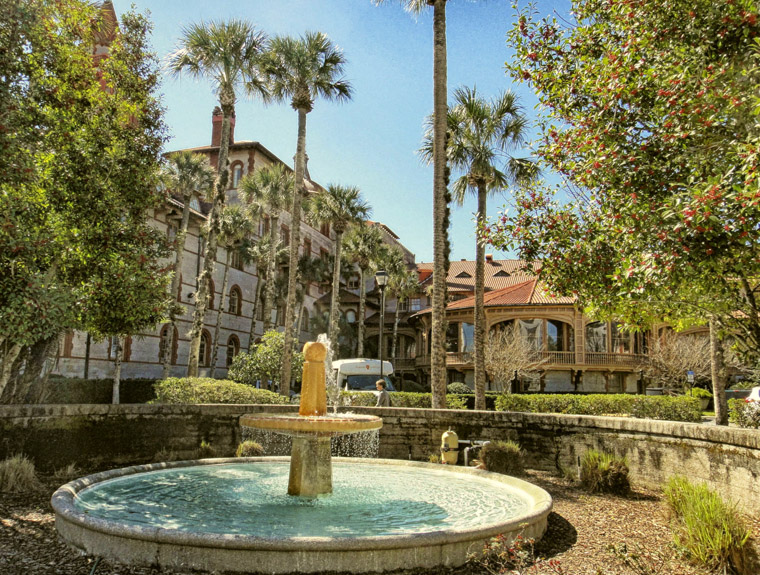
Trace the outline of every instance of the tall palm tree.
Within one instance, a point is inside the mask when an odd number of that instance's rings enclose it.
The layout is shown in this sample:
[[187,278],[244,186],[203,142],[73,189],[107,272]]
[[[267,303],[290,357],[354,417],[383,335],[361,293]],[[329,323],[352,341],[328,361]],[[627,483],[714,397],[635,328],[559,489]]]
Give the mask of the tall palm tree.
[[268,92],[259,72],[260,57],[266,46],[267,38],[249,23],[241,20],[230,21],[193,24],[183,29],[177,49],[167,57],[167,67],[175,75],[188,74],[192,77],[210,80],[218,97],[222,115],[221,133],[217,167],[217,176],[212,206],[208,218],[208,234],[203,269],[200,276],[192,327],[190,351],[188,362],[188,376],[197,377],[200,343],[206,310],[208,288],[213,272],[216,256],[221,211],[224,204],[229,175],[228,161],[231,127],[231,118],[235,115],[236,93],[242,86],[247,94],[267,100]]
[[[182,151],[170,156],[162,170],[162,181],[171,192],[182,195],[183,207],[180,226],[175,239],[175,258],[174,271],[170,291],[170,297],[175,298],[180,288],[181,270],[184,257],[184,248],[189,219],[190,203],[194,193],[199,193],[205,197],[211,191],[214,180],[214,171],[208,164],[205,156],[186,151]],[[174,339],[177,311],[176,306],[169,306],[169,327],[162,351],[162,378],[166,379],[169,375],[172,352],[175,344]]]
[[392,259],[386,270],[389,274],[387,288],[388,296],[396,298],[396,304],[394,318],[394,323],[390,357],[395,359],[397,350],[398,331],[399,321],[399,309],[403,303],[409,299],[413,295],[419,291],[419,282],[417,272],[413,270],[408,269],[400,252],[396,255],[392,256]]
[[310,283],[316,283],[322,285],[329,281],[332,273],[332,267],[327,260],[320,257],[314,257],[309,254],[304,254],[300,256],[298,264],[298,274],[299,280],[297,294],[297,303],[298,311],[295,323],[299,332],[300,330],[304,302]]
[[350,226],[368,218],[370,211],[370,207],[361,197],[361,191],[356,187],[349,187],[330,184],[326,190],[314,196],[311,203],[310,214],[310,219],[321,224],[326,223],[330,224],[335,233],[334,269],[332,276],[332,289],[330,311],[329,333],[331,349],[338,351],[339,325],[339,300],[341,265],[341,252],[343,235]]
[[[276,252],[279,246],[279,221],[282,211],[289,209],[293,198],[294,180],[292,172],[282,164],[272,164],[246,176],[241,180],[240,187],[244,198],[248,205],[263,213],[267,213],[270,219],[269,242],[270,253],[267,262],[268,267],[266,274],[268,278],[274,278],[277,264]],[[275,302],[274,281],[269,281],[266,285],[263,302],[264,333],[272,329],[271,314]]]
[[[248,349],[249,353],[252,351],[255,339],[257,310],[259,305],[264,305],[261,301],[262,297],[263,286],[268,285],[269,263],[271,257],[275,262],[275,272],[277,266],[287,262],[289,256],[289,252],[288,248],[282,246],[279,238],[274,238],[268,234],[252,245],[248,249],[248,258],[257,265],[257,279],[254,291],[252,314],[249,335],[249,344]],[[272,255],[271,241],[275,243],[274,250],[274,258]]]
[[[462,174],[453,184],[454,198],[461,207],[468,192],[476,194],[478,209],[475,229],[484,226],[487,215],[487,196],[500,191],[510,184],[521,184],[534,178],[537,170],[535,164],[527,159],[513,157],[509,152],[523,144],[526,136],[527,120],[514,94],[510,91],[504,92],[494,99],[487,101],[478,94],[475,88],[461,87],[454,92],[454,105],[450,108],[447,121],[449,133],[448,156],[452,168]],[[485,245],[476,240],[474,344],[474,367],[475,409],[485,409],[485,394],[486,378],[485,361],[486,327],[484,305],[484,273]],[[421,152],[429,160],[432,156],[431,130]]]
[[281,394],[288,396],[290,389],[297,281],[298,247],[300,243],[301,201],[305,194],[304,178],[306,171],[306,116],[312,111],[316,99],[320,97],[330,100],[348,100],[351,95],[351,85],[342,77],[346,60],[341,52],[323,33],[310,32],[299,38],[277,37],[272,40],[266,60],[266,69],[273,98],[279,101],[289,100],[291,107],[298,112],[298,131],[295,164],[295,186],[291,211],[290,244],[293,248],[290,257],[285,323],[283,362],[281,378]]
[[358,319],[358,336],[357,357],[362,357],[364,344],[366,304],[366,272],[372,268],[377,269],[377,263],[385,257],[386,246],[383,241],[382,235],[377,227],[366,224],[354,227],[345,235],[343,239],[346,256],[349,261],[357,265],[360,273],[360,299]]
[[[214,378],[218,354],[219,338],[221,327],[221,322],[224,310],[229,277],[229,270],[233,253],[237,253],[239,257],[247,259],[245,255],[247,251],[246,240],[254,231],[253,224],[246,214],[244,209],[239,206],[227,206],[223,209],[220,219],[219,243],[225,246],[226,254],[222,285],[216,323],[213,337],[210,372],[210,377]],[[242,305],[242,301],[238,301],[238,306]]]
[[[446,280],[449,262],[448,221],[448,193],[446,185],[446,140],[447,86],[446,0],[399,0],[407,12],[418,14],[428,7],[433,8],[433,93],[434,97],[433,116],[434,120],[433,157],[433,257],[434,261],[432,287],[431,383],[433,408],[441,409],[446,407],[446,389],[447,379],[445,346],[446,334],[445,308],[447,299]],[[373,0],[379,4],[386,0]]]

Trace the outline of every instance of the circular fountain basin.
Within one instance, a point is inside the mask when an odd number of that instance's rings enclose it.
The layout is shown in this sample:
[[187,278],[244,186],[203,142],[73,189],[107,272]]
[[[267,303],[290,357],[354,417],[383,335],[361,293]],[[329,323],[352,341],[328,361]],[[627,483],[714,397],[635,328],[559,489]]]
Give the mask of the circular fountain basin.
[[500,533],[511,539],[520,534],[538,539],[544,532],[552,503],[548,492],[516,478],[468,468],[412,462],[334,458],[334,493],[328,497],[306,498],[285,496],[289,457],[260,458],[221,459],[136,466],[93,475],[66,484],[53,495],[57,531],[68,544],[87,553],[130,564],[183,569],[245,573],[315,573],[327,571],[361,573],[460,566],[470,553],[479,551],[487,539]]
[[382,419],[376,416],[352,414],[340,414],[317,416],[301,416],[297,414],[281,414],[263,413],[242,415],[239,421],[242,427],[262,429],[276,432],[293,434],[300,433],[324,433],[339,434],[354,433],[382,428]]

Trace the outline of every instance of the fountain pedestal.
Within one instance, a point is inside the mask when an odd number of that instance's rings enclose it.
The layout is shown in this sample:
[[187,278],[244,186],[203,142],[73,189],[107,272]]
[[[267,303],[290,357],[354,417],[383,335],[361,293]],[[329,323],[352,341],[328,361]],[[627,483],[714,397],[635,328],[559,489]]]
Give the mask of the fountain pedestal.
[[312,497],[333,492],[332,490],[331,434],[319,434],[311,436],[294,436],[292,440],[292,447],[288,491],[289,495]]

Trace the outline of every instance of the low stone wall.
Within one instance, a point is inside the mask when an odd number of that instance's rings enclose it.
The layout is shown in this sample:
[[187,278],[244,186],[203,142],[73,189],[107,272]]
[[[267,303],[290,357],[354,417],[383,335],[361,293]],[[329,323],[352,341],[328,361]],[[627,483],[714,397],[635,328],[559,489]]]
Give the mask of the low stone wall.
[[[760,503],[749,495],[760,489],[760,431],[696,424],[624,418],[451,410],[380,408],[353,408],[353,412],[380,415],[385,423],[380,433],[380,458],[427,460],[430,454],[439,451],[441,434],[451,428],[463,439],[482,440],[514,439],[526,450],[526,467],[547,470],[576,467],[582,454],[591,447],[628,457],[632,479],[641,485],[658,486],[675,474],[683,474],[693,480],[705,481],[755,514],[760,515]],[[112,466],[153,461],[157,452],[165,449],[190,458],[203,440],[225,455],[233,453],[242,436],[237,420],[245,413],[296,411],[294,406],[219,405],[40,405],[36,406],[0,406],[0,458],[20,452],[32,458],[40,470],[49,471],[73,463],[90,466]]]

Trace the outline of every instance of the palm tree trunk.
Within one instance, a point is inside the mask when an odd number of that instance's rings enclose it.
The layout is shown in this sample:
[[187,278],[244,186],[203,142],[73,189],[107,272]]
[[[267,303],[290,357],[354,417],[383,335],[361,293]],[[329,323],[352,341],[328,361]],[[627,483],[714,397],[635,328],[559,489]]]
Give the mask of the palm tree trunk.
[[365,319],[366,290],[364,273],[365,269],[360,267],[360,298],[358,318],[358,328],[357,357],[363,357],[364,347]]
[[112,391],[112,404],[120,404],[120,383],[121,369],[123,346],[123,339],[121,336],[117,336],[117,340],[116,351],[114,361],[114,371]]
[[234,93],[231,95],[223,93],[220,97],[222,113],[222,126],[214,198],[211,210],[208,217],[208,230],[203,269],[198,279],[199,283],[191,332],[191,339],[187,373],[188,377],[197,377],[198,371],[200,344],[207,305],[209,284],[214,271],[220,223],[220,218],[225,202],[228,177],[228,158],[230,134],[230,120],[234,113]]
[[[484,301],[484,273],[485,246],[480,242],[476,240],[475,296],[474,323],[474,374],[475,410],[486,410],[485,399],[486,376],[485,369],[485,347],[486,331]],[[477,219],[479,227],[485,223],[487,206],[487,191],[484,184],[479,184],[477,197],[478,205]]]
[[334,359],[338,359],[339,323],[339,287],[340,289],[341,255],[342,245],[341,245],[343,233],[336,231],[335,256],[330,309],[330,318],[328,331],[331,347],[334,355]]
[[727,378],[724,357],[723,342],[718,331],[719,327],[715,318],[711,317],[709,323],[711,366],[714,403],[716,417],[715,421],[716,425],[728,425],[728,408],[725,391]]
[[214,379],[215,375],[215,371],[218,355],[218,348],[222,317],[224,312],[225,295],[227,291],[229,268],[233,246],[228,246],[227,251],[224,270],[222,288],[213,339],[210,371],[209,376]]
[[[190,207],[189,209],[190,196],[183,196],[183,207],[182,218],[180,228],[175,239],[176,245],[176,250],[174,270],[170,291],[170,296],[172,301],[175,299],[180,288],[181,272],[184,255],[184,249],[189,219]],[[169,327],[164,347],[162,351],[162,379],[169,378],[172,353],[174,346],[174,332],[176,324],[176,315],[173,304],[170,308],[169,321]]]
[[398,333],[399,317],[399,307],[402,302],[402,298],[397,298],[395,313],[393,333],[392,337],[391,352],[391,358],[394,359],[396,358],[397,346]]
[[433,189],[433,236],[434,258],[432,310],[431,375],[432,407],[439,409],[446,407],[446,359],[445,344],[446,326],[445,309],[447,296],[446,291],[447,260],[446,248],[448,231],[445,224],[447,207],[446,196],[446,152],[445,147],[447,107],[446,17],[445,12],[446,0],[434,0],[433,8],[434,56],[434,120],[433,155],[434,166]]
[[294,179],[295,177],[294,193],[291,212],[290,248],[288,287],[285,316],[284,345],[280,386],[280,393],[288,398],[290,389],[293,350],[294,342],[293,340],[296,298],[296,293],[298,270],[298,252],[300,240],[301,203],[304,192],[304,181],[306,154],[305,146],[306,140],[306,109],[298,108],[298,132]]
[[260,274],[257,278],[257,282],[254,291],[251,322],[249,334],[248,353],[252,353],[255,339],[256,319],[258,304],[261,294],[262,279],[264,276]]
[[271,281],[267,281],[264,292],[263,305],[263,332],[265,333],[273,328],[273,324],[271,318],[271,314],[275,301],[275,284],[274,280],[276,273],[276,255],[279,241],[276,234],[279,224],[279,215],[272,214],[270,221],[270,250],[267,265],[267,277]]

